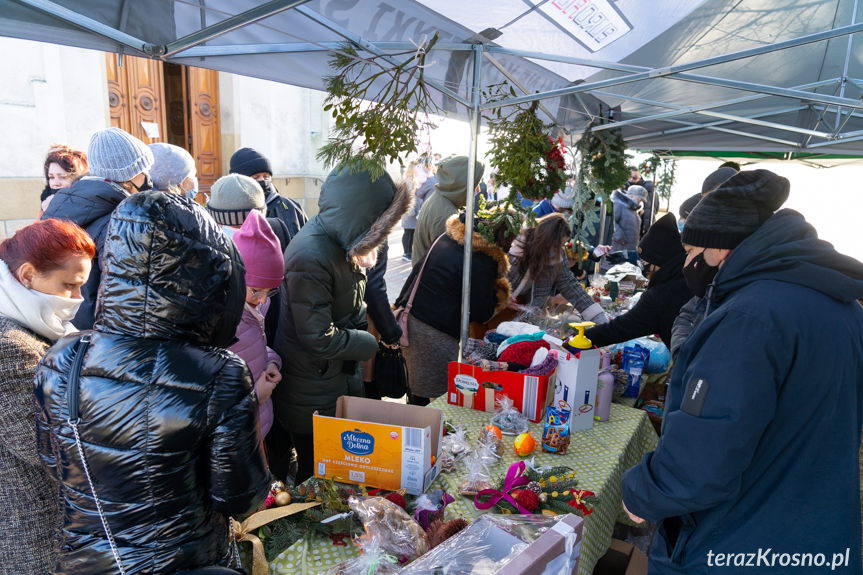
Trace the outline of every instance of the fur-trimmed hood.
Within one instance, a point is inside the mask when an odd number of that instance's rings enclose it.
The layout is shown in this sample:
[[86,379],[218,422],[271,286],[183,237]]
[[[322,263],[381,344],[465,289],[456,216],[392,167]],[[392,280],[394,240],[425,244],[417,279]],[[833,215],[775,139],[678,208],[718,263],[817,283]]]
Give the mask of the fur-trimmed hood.
[[611,200],[615,203],[621,204],[632,210],[638,210],[640,206],[638,201],[625,193],[619,190],[614,190],[611,196]]
[[319,202],[319,212],[316,217],[327,234],[346,251],[348,259],[367,254],[381,245],[412,204],[413,196],[403,183],[395,184],[389,175],[385,174],[373,180],[366,171],[352,173],[344,167],[338,167],[330,173],[323,185]]
[[[495,311],[498,312],[507,307],[510,299],[511,287],[506,277],[509,270],[509,263],[506,253],[498,246],[489,242],[479,232],[473,231],[472,251],[485,254],[494,260],[497,264],[497,279],[495,285],[497,300]],[[460,219],[462,214],[456,214],[447,219],[446,226],[446,235],[463,247],[465,238],[465,223]]]

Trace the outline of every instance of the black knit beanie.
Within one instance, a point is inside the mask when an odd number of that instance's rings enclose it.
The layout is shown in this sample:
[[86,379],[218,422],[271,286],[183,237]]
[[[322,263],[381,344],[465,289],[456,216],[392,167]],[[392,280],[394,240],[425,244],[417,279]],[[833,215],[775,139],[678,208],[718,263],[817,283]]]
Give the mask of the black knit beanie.
[[660,267],[677,255],[682,254],[684,250],[681,243],[680,234],[678,230],[676,220],[673,214],[669,213],[652,224],[638,245],[637,251],[640,258],[649,263]]
[[700,202],[702,196],[700,193],[692,196],[687,199],[680,205],[679,210],[679,217],[685,220],[689,215],[696,205]]
[[767,170],[741,171],[723,183],[719,188],[703,197],[686,219],[682,235],[682,243],[699,247],[725,249],[733,249],[754,232],[788,199],[790,184],[788,180]]
[[702,187],[701,194],[705,195],[713,191],[726,181],[738,173],[738,171],[730,167],[721,167],[708,175],[703,182]]
[[230,158],[229,172],[249,176],[262,172],[273,173],[270,162],[267,158],[252,148],[243,148],[236,151]]

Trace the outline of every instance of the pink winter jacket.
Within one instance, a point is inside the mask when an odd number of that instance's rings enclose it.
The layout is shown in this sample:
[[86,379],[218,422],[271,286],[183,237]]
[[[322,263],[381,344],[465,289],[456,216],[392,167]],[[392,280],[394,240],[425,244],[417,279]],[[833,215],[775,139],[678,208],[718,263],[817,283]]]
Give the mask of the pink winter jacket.
[[[246,362],[251,372],[253,379],[257,381],[269,363],[274,363],[281,369],[282,362],[277,353],[266,345],[266,339],[264,329],[264,319],[270,302],[266,301],[261,307],[260,314],[248,304],[245,305],[236,334],[238,341],[228,348]],[[259,404],[259,414],[261,437],[264,438],[272,426],[274,417],[272,401],[269,397],[266,402]]]

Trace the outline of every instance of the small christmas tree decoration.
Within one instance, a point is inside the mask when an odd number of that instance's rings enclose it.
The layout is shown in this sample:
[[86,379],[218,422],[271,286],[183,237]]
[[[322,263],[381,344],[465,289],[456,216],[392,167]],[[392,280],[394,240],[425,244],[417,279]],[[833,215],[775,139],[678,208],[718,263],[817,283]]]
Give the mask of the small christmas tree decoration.
[[524,462],[520,461],[511,466],[504,479],[498,482],[499,489],[486,489],[477,494],[475,504],[478,509],[487,509],[495,506],[501,513],[532,513],[557,514],[574,513],[581,516],[590,514],[597,499],[593,492],[575,489],[577,484],[574,470],[561,466],[547,469],[540,473],[532,468],[525,469]]

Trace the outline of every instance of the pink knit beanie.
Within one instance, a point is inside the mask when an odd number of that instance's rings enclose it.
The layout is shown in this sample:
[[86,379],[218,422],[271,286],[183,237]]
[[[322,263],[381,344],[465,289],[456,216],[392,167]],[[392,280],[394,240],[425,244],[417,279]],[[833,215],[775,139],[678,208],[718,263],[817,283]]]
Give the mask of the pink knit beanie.
[[248,287],[273,289],[281,284],[284,274],[284,258],[279,241],[266,220],[257,210],[251,210],[248,214],[240,229],[234,234],[233,240],[244,261],[246,270],[245,281]]

